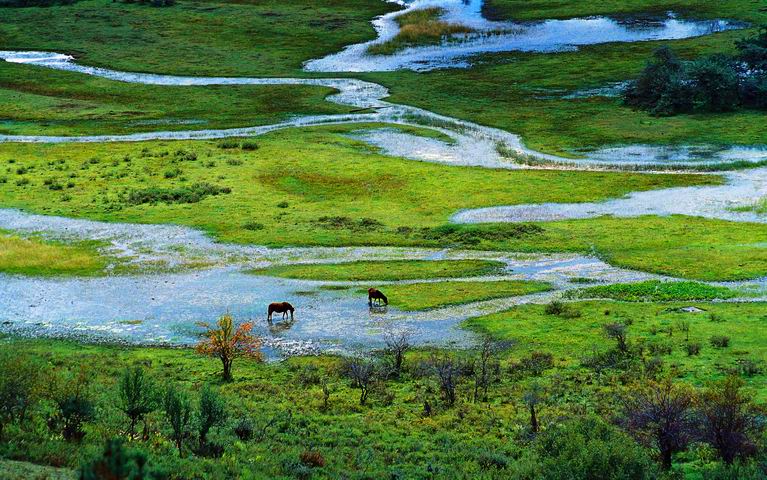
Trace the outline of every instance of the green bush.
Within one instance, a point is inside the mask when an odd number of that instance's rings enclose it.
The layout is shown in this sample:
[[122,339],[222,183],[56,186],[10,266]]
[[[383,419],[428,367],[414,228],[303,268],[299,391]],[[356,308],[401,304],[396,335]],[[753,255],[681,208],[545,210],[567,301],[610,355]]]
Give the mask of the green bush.
[[658,472],[647,452],[624,433],[595,416],[578,418],[548,429],[537,437],[532,447],[514,466],[514,472],[509,478],[549,480],[614,480],[633,479],[637,480],[658,478]]

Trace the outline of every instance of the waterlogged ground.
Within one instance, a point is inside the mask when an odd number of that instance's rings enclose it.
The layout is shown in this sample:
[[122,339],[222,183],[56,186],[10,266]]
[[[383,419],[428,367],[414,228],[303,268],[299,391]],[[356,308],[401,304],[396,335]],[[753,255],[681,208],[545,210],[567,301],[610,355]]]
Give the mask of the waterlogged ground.
[[[0,209],[0,229],[66,240],[100,240],[106,253],[147,273],[82,279],[0,276],[0,319],[3,329],[29,335],[73,336],[145,343],[186,344],[194,342],[200,331],[195,322],[210,321],[227,309],[239,319],[253,319],[269,346],[287,354],[321,350],[347,351],[381,345],[381,333],[391,325],[412,330],[416,343],[470,343],[470,335],[456,327],[460,322],[475,315],[496,312],[517,304],[545,302],[576,286],[574,278],[603,284],[639,281],[658,277],[612,267],[595,258],[572,255],[517,255],[505,253],[387,248],[272,248],[215,243],[201,232],[177,226],[106,223],[27,214],[16,210]],[[651,171],[670,168],[746,166],[767,161],[767,148],[713,147],[616,146],[592,152],[576,152],[581,158],[567,159],[532,151],[515,134],[385,101],[388,89],[375,83],[348,78],[272,78],[176,76],[125,72],[79,65],[69,56],[57,53],[0,51],[0,59],[101,77],[120,82],[175,86],[226,85],[309,85],[331,87],[338,91],[327,100],[355,108],[359,113],[300,117],[274,125],[217,130],[155,131],[130,135],[66,136],[0,136],[0,142],[95,142],[222,138],[256,135],[283,128],[336,123],[375,122],[414,125],[435,129],[443,138],[427,138],[388,128],[359,131],[352,134],[391,155],[429,162],[499,168],[633,169]],[[642,19],[597,17],[529,23],[488,21],[481,17],[481,0],[415,0],[399,12],[384,15],[373,22],[379,37],[371,42],[349,46],[339,53],[305,63],[307,72],[385,71],[405,68],[418,71],[447,67],[469,67],[476,54],[509,51],[554,52],[590,44],[688,38],[743,26],[726,20],[698,21],[667,16]],[[497,259],[507,264],[505,273],[485,280],[521,279],[551,282],[552,292],[417,312],[370,308],[359,290],[368,284],[278,279],[243,273],[248,268],[303,262],[340,262],[375,259]],[[502,206],[457,213],[454,222],[541,221],[611,215],[622,216],[683,214],[738,221],[765,222],[765,216],[741,209],[767,195],[767,167],[726,173],[727,183],[723,186],[678,188],[638,193],[601,203]],[[474,32],[446,40],[439,46],[407,47],[390,55],[367,55],[367,47],[391,40],[397,33],[396,16],[408,11],[435,6],[444,8],[443,20],[468,26]],[[297,307],[296,322],[269,328],[264,319],[267,302],[288,299]],[[613,94],[614,88],[583,92],[581,96]]]

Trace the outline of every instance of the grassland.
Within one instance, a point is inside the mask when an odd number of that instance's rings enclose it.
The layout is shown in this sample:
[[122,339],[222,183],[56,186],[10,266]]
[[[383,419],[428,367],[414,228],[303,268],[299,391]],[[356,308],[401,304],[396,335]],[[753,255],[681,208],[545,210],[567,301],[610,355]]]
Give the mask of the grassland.
[[522,203],[596,201],[640,190],[719,183],[720,177],[705,175],[646,175],[627,173],[550,171],[506,171],[438,165],[382,156],[365,143],[345,137],[356,125],[280,131],[249,141],[146,142],[102,145],[90,144],[49,145],[9,144],[0,149],[0,205],[41,213],[114,221],[181,224],[201,228],[223,241],[272,245],[387,245],[594,253],[617,265],[697,279],[739,279],[764,275],[767,250],[762,245],[767,235],[763,225],[745,224],[682,217],[605,218],[527,225],[446,226],[450,216],[460,209]]
[[181,1],[171,8],[152,8],[108,0],[84,0],[69,6],[42,8],[4,9],[0,21],[0,43],[6,49],[59,51],[74,54],[82,63],[128,71],[154,72],[191,75],[284,76],[299,74],[302,62],[337,51],[349,44],[371,39],[375,36],[370,20],[374,17],[397,8],[392,4],[376,0],[329,0],[285,2],[277,0],[267,0],[254,3],[230,1]]
[[389,285],[383,289],[388,296],[390,305],[399,309],[409,311],[416,311],[501,298],[525,295],[547,291],[552,287],[545,282],[515,281],[448,281],[432,283],[418,283]]
[[23,238],[5,233],[0,230],[0,272],[14,274],[42,276],[61,275],[95,275],[103,272],[107,263],[106,259],[97,252],[94,244],[65,245],[34,238]]
[[[392,91],[392,100],[519,133],[530,148],[571,157],[581,151],[619,143],[720,144],[762,144],[767,132],[762,113],[748,111],[703,115],[683,115],[661,118],[624,107],[619,99],[602,97],[566,99],[562,95],[576,90],[593,88],[635,77],[657,46],[668,43],[684,58],[731,51],[735,41],[755,28],[669,42],[618,43],[584,47],[575,52],[548,54],[518,53],[490,55],[478,60],[472,69],[440,70],[426,73],[400,72],[361,74],[355,76],[382,83]],[[307,9],[296,3],[288,5],[273,1],[250,4],[183,1],[173,8],[152,9],[101,0],[86,0],[69,7],[6,9],[0,23],[0,38],[5,48],[42,49],[75,52],[80,62],[127,70],[199,75],[300,75],[300,62],[342,49],[343,45],[373,38],[369,19],[394,6],[377,0],[366,0],[361,8],[357,2],[326,0]],[[496,10],[505,8],[521,19],[560,18],[598,13],[657,12],[672,9],[697,18],[728,18],[758,24],[767,22],[767,15],[756,3],[731,0],[716,3],[674,0],[658,4],[651,2],[526,2],[500,0],[492,5]],[[129,102],[118,104],[112,115],[102,102],[70,101],[78,107],[60,108],[64,98],[76,96],[62,91],[53,97],[38,98],[27,91],[38,82],[27,74],[13,80],[14,87],[3,95],[23,96],[25,105],[57,106],[59,122],[71,117],[80,119],[71,126],[86,127],[89,110],[120,125],[119,113],[135,116]],[[185,110],[205,113],[201,105],[222,97],[215,115],[236,124],[238,106],[228,106],[249,93],[228,87],[223,91],[205,95],[194,109],[169,105],[141,114],[151,119],[176,117]],[[284,104],[300,109],[317,108],[322,91],[300,92]],[[276,100],[266,108],[281,111],[285,92],[262,93],[261,101]],[[26,108],[10,117],[21,120],[12,127],[23,131],[25,117],[38,124],[44,123]],[[69,127],[66,122],[59,125],[59,132]],[[140,22],[142,29],[128,28]],[[256,114],[240,115],[249,120]]]
[[[522,305],[507,311],[468,320],[465,324],[470,329],[491,335],[496,339],[517,340],[517,355],[541,350],[552,352],[562,368],[580,369],[580,361],[591,352],[608,348],[612,342],[601,333],[604,324],[630,320],[629,339],[656,351],[659,347],[671,353],[661,355],[665,364],[672,365],[675,377],[699,385],[715,378],[721,378],[730,369],[737,371],[742,360],[749,359],[761,364],[767,358],[767,346],[764,341],[766,333],[764,319],[767,306],[763,303],[728,304],[698,302],[691,304],[705,310],[701,313],[680,313],[677,308],[692,305],[678,302],[662,303],[630,303],[610,301],[585,301],[567,304],[581,316],[575,317],[546,314],[546,305]],[[728,348],[715,348],[708,343],[713,335],[727,335],[732,340]],[[758,389],[758,397],[763,400],[767,399],[767,391],[759,386],[765,377],[763,372],[747,380]],[[686,347],[688,343],[701,343],[700,355],[687,356]],[[689,340],[680,326],[683,321],[689,322]]]
[[[88,395],[99,406],[96,420],[85,424],[85,440],[80,443],[68,443],[36,419],[45,417],[47,404],[33,405],[24,429],[13,423],[4,430],[6,441],[0,444],[0,457],[75,468],[82,458],[97,456],[104,440],[124,430],[126,419],[117,408],[117,381],[125,367],[141,365],[162,388],[171,384],[196,396],[204,384],[212,384],[223,394],[228,414],[226,422],[211,431],[211,441],[224,446],[225,460],[190,454],[195,442],[187,440],[183,455],[176,455],[165,416],[158,409],[149,414],[146,427],[151,441],[131,441],[131,446],[149,451],[149,464],[186,479],[205,471],[210,477],[279,478],[297,475],[301,452],[319,451],[325,465],[311,468],[315,477],[333,477],[340,473],[379,478],[394,471],[406,478],[509,478],[526,471],[526,457],[536,446],[536,435],[530,435],[524,396],[533,384],[546,395],[537,409],[542,431],[555,431],[563,423],[586,414],[615,415],[617,397],[630,392],[646,376],[672,375],[675,380],[699,386],[733,371],[742,376],[757,401],[767,400],[765,385],[764,304],[695,303],[704,313],[678,313],[676,309],[689,303],[630,303],[593,301],[570,304],[581,316],[567,318],[546,314],[544,305],[528,305],[466,322],[470,328],[514,343],[496,357],[500,363],[485,401],[472,402],[474,380],[470,374],[458,376],[457,403],[451,407],[440,399],[439,388],[427,367],[433,358],[444,358],[447,352],[414,350],[407,353],[401,375],[376,382],[366,406],[358,405],[359,392],[343,374],[343,359],[331,356],[292,358],[276,364],[261,364],[242,360],[235,362],[233,383],[220,383],[219,362],[188,350],[85,345],[51,340],[2,339],[18,358],[32,357],[53,378],[92,364]],[[602,326],[611,322],[629,322],[629,343],[643,346],[642,362],[653,363],[654,373],[642,365],[636,370],[595,370],[588,366],[588,356],[611,348],[614,342],[603,335]],[[711,465],[710,454],[696,448],[675,458],[679,474],[691,479],[705,478]],[[238,440],[233,429],[246,419],[253,425],[256,439]],[[725,335],[731,338],[729,347],[715,348],[708,343],[712,335]],[[551,355],[536,373],[525,368],[534,353],[540,358]],[[476,351],[451,352],[458,362],[477,361]],[[686,355],[687,344],[701,344],[699,355]],[[689,324],[689,340],[682,326],[683,321]],[[429,413],[424,413],[424,401],[430,403]],[[323,384],[329,394],[325,405]]]
[[653,301],[658,302],[675,300],[686,301],[717,300],[729,299],[736,296],[737,292],[725,287],[715,286],[694,282],[666,282],[654,280],[650,281],[626,284],[603,285],[585,288],[570,292],[570,298],[605,298],[623,301],[642,302]]
[[361,261],[331,264],[292,264],[251,271],[255,274],[296,279],[344,281],[364,281],[368,280],[389,281],[437,278],[454,278],[490,275],[502,272],[504,266],[502,262],[478,260],[395,260],[391,261]]
[[449,23],[439,19],[445,10],[437,7],[432,7],[413,11],[397,16],[395,20],[401,28],[395,37],[383,43],[368,46],[368,54],[392,54],[402,49],[413,46],[438,44],[451,35],[462,33],[469,33],[473,30],[468,27],[459,24]]
[[160,130],[185,130],[253,126],[276,123],[297,115],[347,113],[351,109],[323,100],[335,90],[322,87],[287,85],[253,86],[165,86],[133,84],[98,78],[78,73],[59,71],[28,65],[0,62],[0,134],[56,135],[120,134]]
[[483,15],[496,20],[538,20],[552,18],[561,19],[597,15],[657,14],[664,15],[670,11],[692,18],[724,18],[735,19],[749,22],[758,21],[762,12],[756,5],[736,0],[726,0],[722,2],[713,3],[694,0],[635,0],[631,1],[621,0],[566,2],[554,0],[539,0],[532,2],[521,0],[488,0],[483,3]]

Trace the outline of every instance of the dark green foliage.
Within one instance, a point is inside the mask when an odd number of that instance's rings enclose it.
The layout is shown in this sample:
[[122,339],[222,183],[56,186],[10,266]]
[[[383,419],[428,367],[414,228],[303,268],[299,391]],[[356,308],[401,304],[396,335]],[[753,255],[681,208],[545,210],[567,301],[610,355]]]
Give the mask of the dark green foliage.
[[654,52],[653,60],[649,62],[638,79],[631,83],[624,94],[624,100],[626,104],[648,110],[655,115],[668,115],[688,111],[691,107],[691,102],[689,90],[685,84],[684,65],[668,47],[662,47]]
[[226,421],[227,415],[226,406],[223,399],[217,391],[207,385],[203,387],[200,393],[198,412],[198,428],[200,449],[204,454],[209,447],[207,439],[208,434],[211,428],[221,425]]
[[574,419],[548,429],[537,437],[531,450],[519,461],[515,478],[545,480],[613,480],[632,479],[637,480],[658,478],[657,471],[647,453],[627,435],[595,416]]
[[711,56],[693,62],[686,68],[687,82],[689,82],[693,109],[698,111],[711,112],[721,112],[733,110],[739,105],[738,90],[738,75],[730,59],[722,56]]
[[548,315],[558,316],[564,318],[577,318],[581,316],[580,312],[568,304],[558,300],[554,300],[546,305],[544,312]]
[[54,429],[60,431],[65,440],[81,441],[85,435],[83,428],[84,423],[92,421],[96,418],[95,403],[89,391],[91,377],[91,373],[82,367],[78,373],[66,373],[57,379],[57,383],[52,396],[57,411],[49,421],[49,426]]
[[101,456],[89,463],[82,466],[80,472],[80,480],[148,480],[154,478],[147,470],[147,455],[139,450],[131,451],[125,448],[121,439],[113,439],[108,441]]
[[659,116],[693,112],[724,112],[733,110],[742,105],[751,108],[767,109],[767,100],[764,95],[767,91],[767,28],[763,27],[757,36],[735,42],[739,53],[734,56],[714,55],[687,62],[681,62],[667,46],[658,49],[639,77],[630,83],[624,94],[624,101],[628,105],[643,109]]
[[15,7],[19,8],[30,7],[45,7],[61,5],[70,5],[76,2],[78,0],[0,0],[0,8],[5,7]]
[[713,347],[718,348],[726,348],[729,346],[730,340],[729,336],[719,335],[715,335],[710,338],[710,342]]
[[252,421],[248,418],[241,418],[237,423],[234,428],[234,433],[239,439],[243,441],[247,441],[253,439],[255,435],[255,428]]
[[544,229],[538,225],[521,223],[510,223],[504,224],[493,225],[493,228],[484,228],[480,226],[474,226],[456,225],[450,224],[438,227],[421,229],[419,232],[421,237],[426,240],[436,240],[444,244],[460,246],[463,245],[470,246],[479,244],[483,241],[494,242],[514,239],[543,233]]
[[200,182],[187,187],[171,188],[171,189],[155,187],[139,190],[130,190],[123,200],[126,203],[131,205],[154,204],[158,203],[175,204],[197,203],[209,196],[216,196],[220,194],[227,194],[231,193],[231,188],[227,187],[222,187],[205,182]]
[[123,3],[127,3],[131,4],[135,3],[141,5],[146,5],[154,7],[167,7],[175,5],[175,0],[122,0]]
[[125,370],[120,380],[118,388],[118,408],[129,418],[129,426],[128,433],[130,437],[134,437],[136,424],[143,419],[156,408],[157,404],[156,391],[153,380],[147,376],[143,368],[138,366]]
[[701,439],[711,445],[726,464],[731,465],[739,458],[744,459],[757,453],[756,441],[765,430],[763,415],[752,403],[751,396],[742,390],[744,382],[738,378],[732,376],[712,384],[701,396],[698,407],[701,417]]
[[695,356],[700,354],[701,346],[701,344],[696,342],[692,342],[694,343],[688,343],[686,346],[686,351],[688,356]]
[[26,356],[18,356],[8,351],[0,353],[0,438],[2,438],[4,427],[12,422],[23,422],[29,409],[39,399],[35,389],[42,375],[42,366],[35,360]]
[[188,396],[185,392],[178,390],[174,385],[168,385],[163,401],[163,405],[168,422],[172,430],[171,438],[175,443],[180,455],[182,450],[183,442],[190,434],[192,415],[192,406]]

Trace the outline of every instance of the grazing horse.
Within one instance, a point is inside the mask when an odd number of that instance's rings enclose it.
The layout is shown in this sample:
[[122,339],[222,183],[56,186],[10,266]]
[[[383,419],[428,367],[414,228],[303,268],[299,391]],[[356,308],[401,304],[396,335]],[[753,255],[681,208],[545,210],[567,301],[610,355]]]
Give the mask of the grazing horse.
[[286,302],[276,302],[272,303],[268,306],[268,315],[267,319],[270,324],[272,323],[272,316],[275,312],[283,314],[283,320],[285,320],[289,311],[291,323],[293,321],[294,313],[294,307],[290,303]]
[[373,300],[376,300],[379,305],[382,300],[384,305],[388,305],[388,298],[380,290],[373,288],[369,288],[368,293],[369,306],[373,306]]

